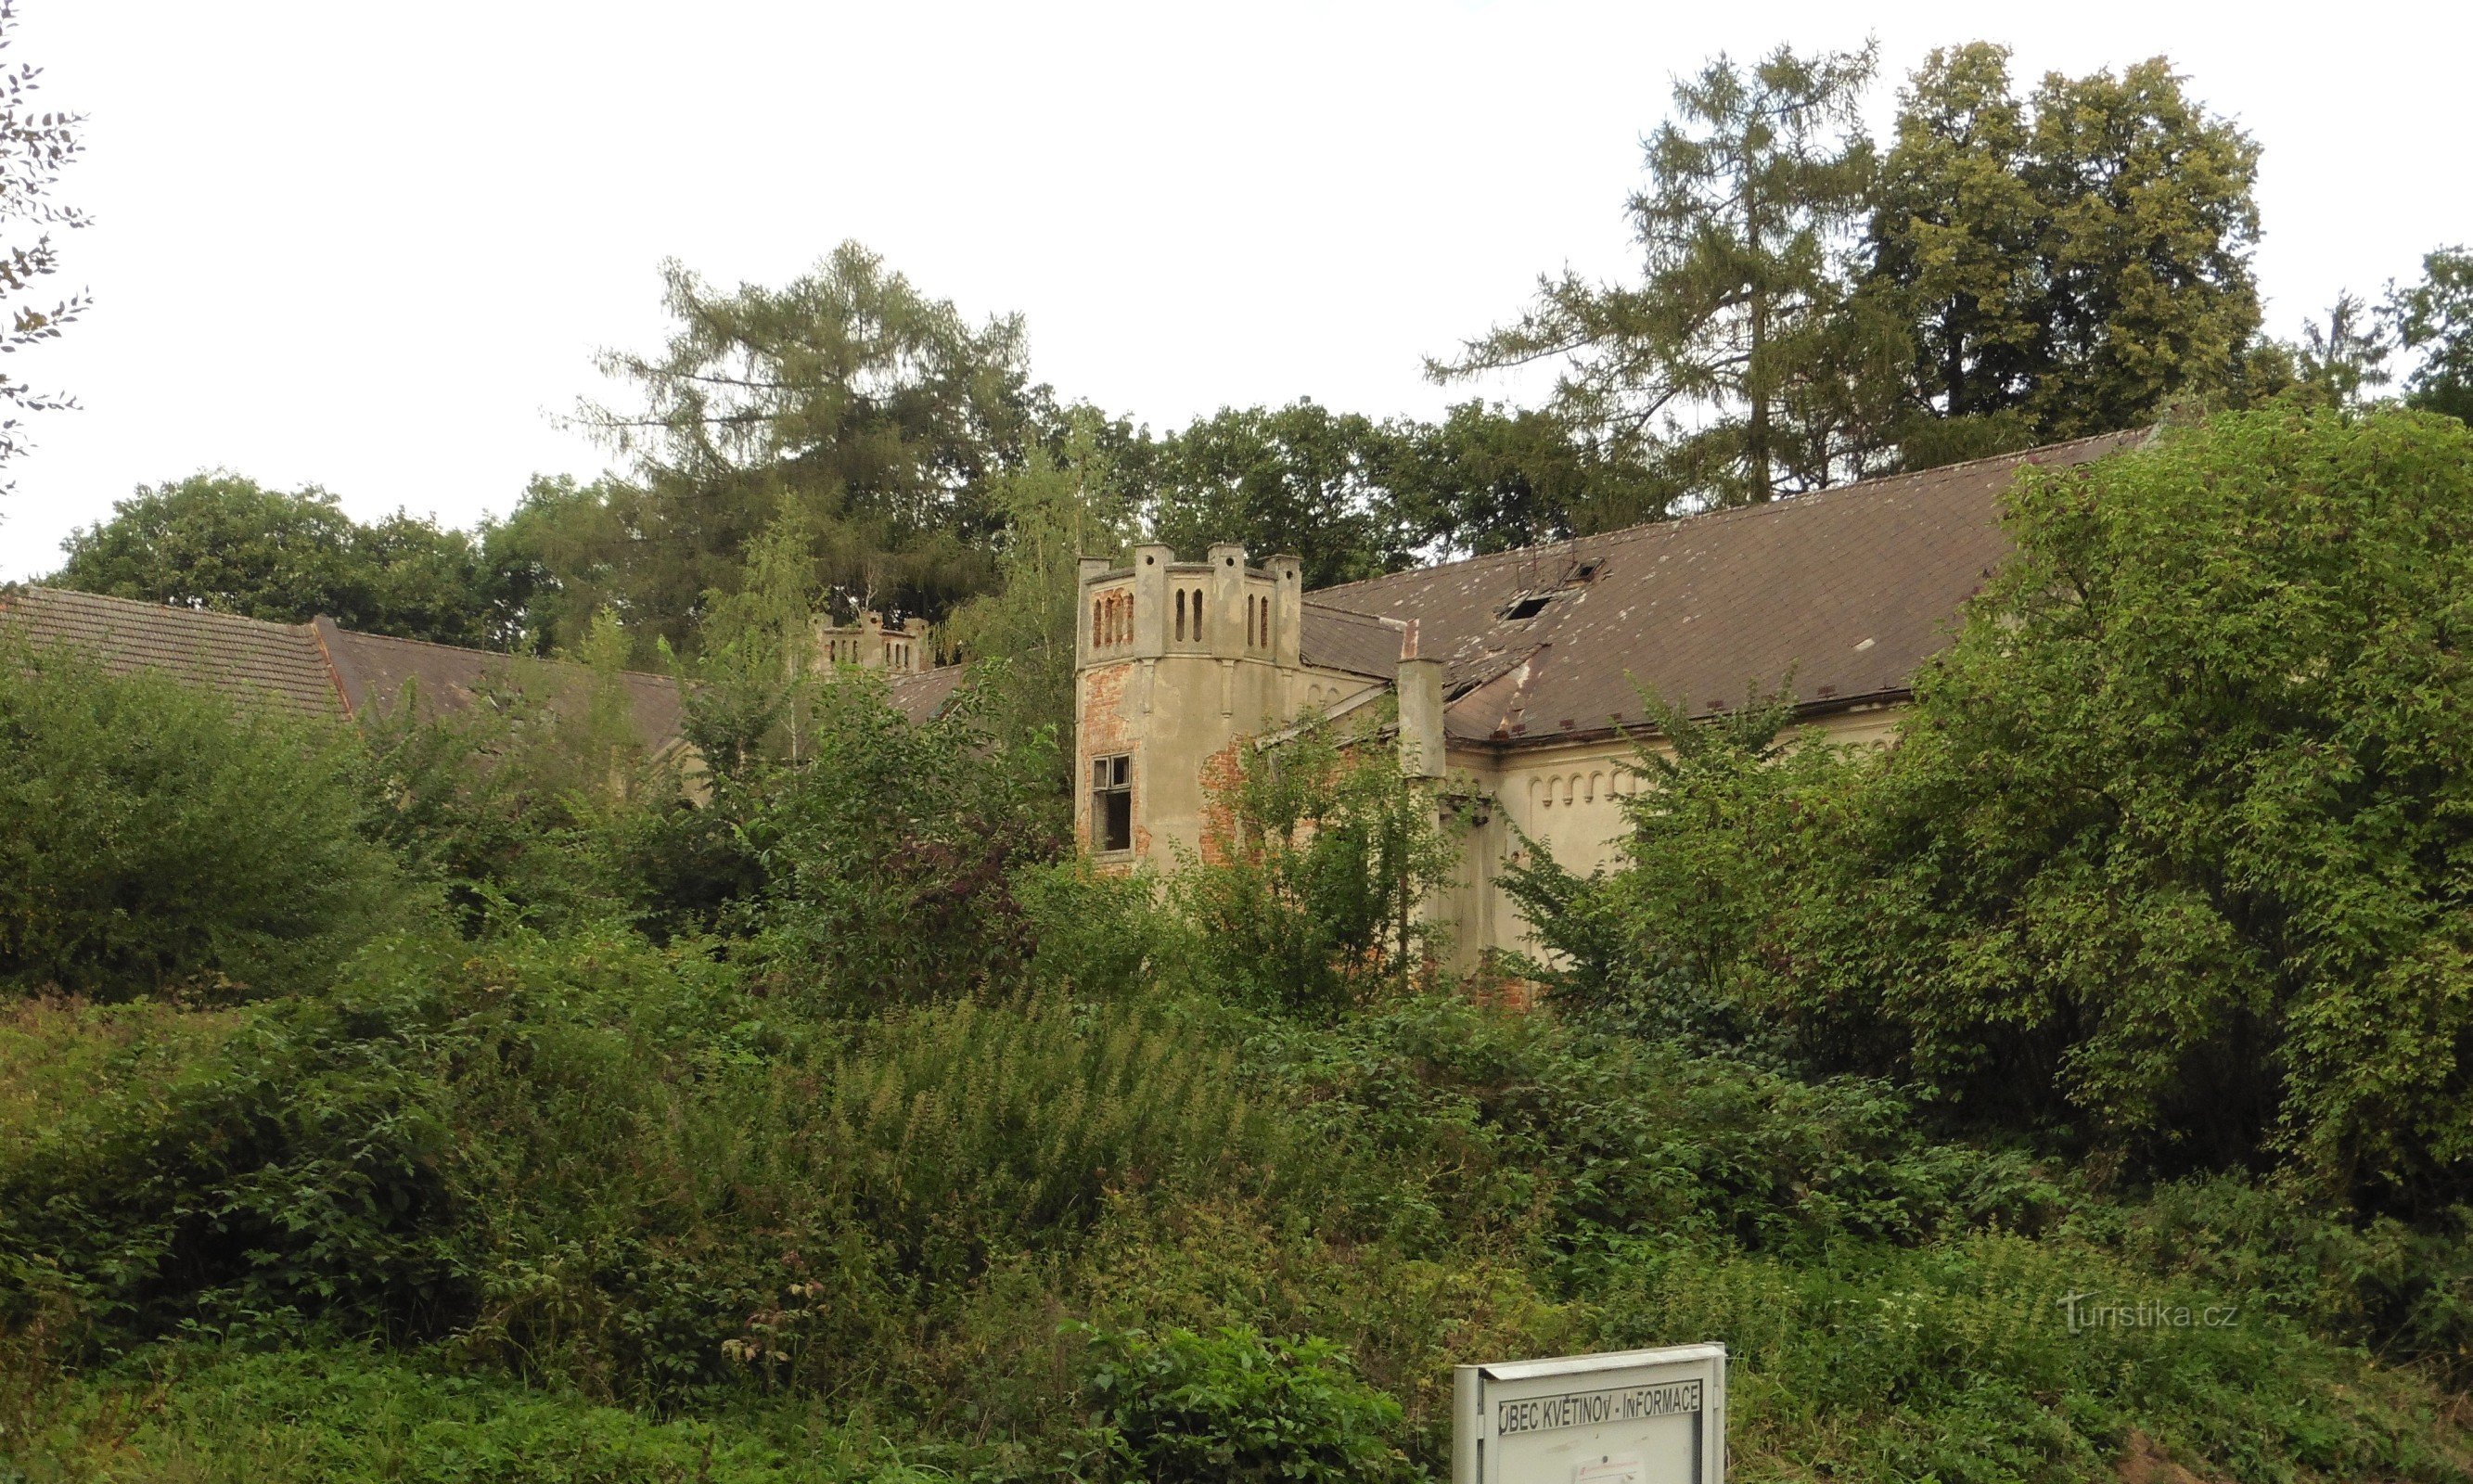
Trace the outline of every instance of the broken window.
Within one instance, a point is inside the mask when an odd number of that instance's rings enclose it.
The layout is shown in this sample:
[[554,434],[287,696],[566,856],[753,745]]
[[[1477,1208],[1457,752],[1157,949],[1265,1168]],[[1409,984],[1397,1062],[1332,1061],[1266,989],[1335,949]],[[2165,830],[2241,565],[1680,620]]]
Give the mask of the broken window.
[[1122,754],[1093,759],[1090,821],[1092,850],[1098,852],[1122,851],[1132,850],[1132,801],[1129,754]]
[[1522,597],[1502,612],[1505,619],[1514,621],[1533,618],[1543,610],[1550,599],[1550,594]]

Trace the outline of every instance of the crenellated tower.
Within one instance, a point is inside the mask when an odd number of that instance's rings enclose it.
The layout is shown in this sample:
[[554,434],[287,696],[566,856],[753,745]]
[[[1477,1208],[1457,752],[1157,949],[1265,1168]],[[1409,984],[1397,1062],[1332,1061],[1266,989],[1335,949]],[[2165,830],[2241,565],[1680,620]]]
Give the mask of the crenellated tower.
[[1172,863],[1176,851],[1204,850],[1211,785],[1234,773],[1239,742],[1295,722],[1312,694],[1369,684],[1362,676],[1321,676],[1302,661],[1302,559],[1284,553],[1253,566],[1241,545],[1213,545],[1202,561],[1181,561],[1168,545],[1137,546],[1127,566],[1087,558],[1080,564],[1076,685],[1076,824],[1089,850],[1104,864]]
[[930,652],[927,622],[912,616],[896,625],[887,624],[878,611],[862,611],[855,625],[835,627],[825,614],[815,620],[815,656],[825,668],[847,665],[898,675],[915,673],[929,667]]

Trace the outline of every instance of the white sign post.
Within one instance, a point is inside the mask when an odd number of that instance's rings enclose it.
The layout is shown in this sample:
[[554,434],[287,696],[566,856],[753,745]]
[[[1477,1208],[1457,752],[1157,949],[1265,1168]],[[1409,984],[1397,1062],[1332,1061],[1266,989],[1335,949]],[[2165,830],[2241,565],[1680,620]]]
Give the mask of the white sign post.
[[1724,1346],[1702,1345],[1455,1368],[1453,1484],[1722,1484],[1725,1470]]

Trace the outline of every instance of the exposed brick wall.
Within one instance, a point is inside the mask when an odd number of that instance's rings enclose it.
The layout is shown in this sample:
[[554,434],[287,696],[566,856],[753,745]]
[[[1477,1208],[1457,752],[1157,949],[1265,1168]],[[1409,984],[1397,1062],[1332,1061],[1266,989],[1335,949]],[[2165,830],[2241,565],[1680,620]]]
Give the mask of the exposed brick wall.
[[[1090,784],[1092,760],[1095,757],[1137,751],[1138,727],[1128,717],[1124,699],[1137,666],[1127,662],[1087,669],[1079,679],[1075,742],[1074,815],[1077,837],[1087,845],[1090,839]],[[1134,844],[1137,855],[1148,855],[1149,831],[1143,826],[1143,797],[1148,784],[1143,767],[1137,766],[1133,774],[1135,829]]]
[[1246,744],[1238,739],[1207,757],[1199,774],[1206,799],[1200,850],[1202,861],[1212,865],[1225,864],[1236,837],[1236,822],[1231,802],[1243,778],[1240,748]]

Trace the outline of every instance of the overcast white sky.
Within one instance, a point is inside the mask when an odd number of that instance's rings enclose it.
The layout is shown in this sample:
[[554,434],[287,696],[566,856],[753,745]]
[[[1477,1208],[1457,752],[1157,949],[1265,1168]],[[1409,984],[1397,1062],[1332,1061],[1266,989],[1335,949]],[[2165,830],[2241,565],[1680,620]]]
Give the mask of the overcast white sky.
[[1540,269],[1621,273],[1631,260],[1620,208],[1673,77],[1715,52],[1852,45],[1876,33],[1893,79],[1933,45],[1984,36],[2013,46],[2022,78],[2166,54],[2265,145],[2259,272],[2279,334],[2347,287],[2371,291],[2437,244],[2473,239],[2463,124],[2473,6],[1778,4],[803,4],[782,0],[434,0],[416,6],[306,0],[23,0],[17,57],[48,69],[41,105],[86,111],[89,150],[62,188],[98,225],[68,238],[64,286],[93,290],[92,316],[14,370],[78,395],[84,410],[42,418],[0,514],[0,578],[48,571],[68,530],[103,518],[133,487],[221,465],[282,487],[324,483],[363,517],[404,506],[460,525],[509,508],[534,471],[596,471],[601,452],[551,420],[595,386],[593,349],[659,341],[657,263],[673,254],[718,282],[785,280],[845,237],[869,243],[923,288],[977,314],[1024,311],[1042,379],[1162,428],[1223,405],[1314,398],[1377,415],[1438,409],[1418,361],[1516,309]]

